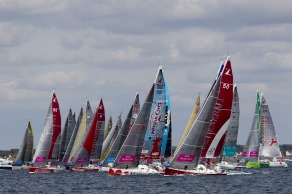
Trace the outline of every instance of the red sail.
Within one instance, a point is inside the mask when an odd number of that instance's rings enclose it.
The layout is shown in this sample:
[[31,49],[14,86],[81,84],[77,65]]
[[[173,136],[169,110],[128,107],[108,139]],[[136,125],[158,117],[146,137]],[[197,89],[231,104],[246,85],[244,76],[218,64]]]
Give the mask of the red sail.
[[[215,157],[219,156],[223,145],[224,139],[222,139],[227,129],[223,128],[222,128],[230,118],[233,96],[233,75],[230,60],[227,60],[223,71],[221,77],[220,88],[216,105],[212,118],[211,122],[207,136],[205,140],[204,147],[201,154],[202,158],[210,156]],[[216,149],[218,152],[215,153]]]
[[98,109],[97,109],[91,125],[85,140],[83,146],[84,149],[86,149],[90,158],[91,153],[94,152],[94,149],[97,141],[100,136],[99,137],[100,127],[101,127],[99,123],[104,122],[105,120],[105,111],[102,99],[101,99],[99,104]]
[[55,147],[55,144],[61,132],[61,116],[60,112],[59,105],[55,92],[53,92],[51,104],[52,117],[53,123],[52,121],[53,133],[50,148],[48,156],[48,159],[52,159],[52,154]]

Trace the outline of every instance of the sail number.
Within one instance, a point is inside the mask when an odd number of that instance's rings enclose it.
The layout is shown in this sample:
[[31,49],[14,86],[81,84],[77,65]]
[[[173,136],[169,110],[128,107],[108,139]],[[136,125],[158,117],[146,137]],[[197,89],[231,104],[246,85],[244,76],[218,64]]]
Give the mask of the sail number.
[[53,112],[57,112],[58,111],[57,108],[53,108],[53,110],[52,108]]
[[229,84],[228,83],[224,83],[223,86],[224,89],[229,89]]

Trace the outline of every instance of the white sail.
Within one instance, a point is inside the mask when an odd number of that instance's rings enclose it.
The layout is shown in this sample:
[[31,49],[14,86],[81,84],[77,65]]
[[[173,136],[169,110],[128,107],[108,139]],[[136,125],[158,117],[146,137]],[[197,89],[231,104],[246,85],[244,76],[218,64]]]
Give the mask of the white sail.
[[151,88],[147,97],[131,129],[118,154],[113,163],[114,168],[134,168],[138,166],[139,164],[141,154],[145,135],[147,126],[148,125],[151,108],[153,100],[154,88],[154,83],[152,87],[153,88]]
[[226,138],[224,143],[223,156],[224,157],[231,157],[235,156],[236,152],[237,139],[238,135],[239,121],[240,110],[239,109],[239,98],[236,84],[234,87],[233,98],[233,102],[231,116],[229,124],[227,130]]
[[55,92],[53,92],[52,98],[47,115],[44,126],[42,134],[41,134],[39,142],[32,161],[34,165],[41,165],[45,164],[48,160],[57,159],[59,151],[60,138],[61,126],[61,118],[59,106],[57,98],[55,94]]
[[262,138],[261,147],[261,151],[260,156],[265,157],[282,157],[276,132],[272,119],[268,104],[265,98],[262,93],[261,97],[262,115],[261,121],[262,123],[262,129],[261,134]]
[[85,112],[83,114],[75,140],[69,157],[68,163],[72,163],[76,157],[76,156],[80,149],[90,126],[92,119],[92,111],[91,107],[89,103],[89,101],[87,101],[87,104]]
[[103,161],[106,156],[110,148],[118,134],[118,133],[122,126],[121,113],[118,116],[118,117],[108,134],[106,138],[107,139],[104,139],[102,146],[101,157],[102,155],[102,159]]

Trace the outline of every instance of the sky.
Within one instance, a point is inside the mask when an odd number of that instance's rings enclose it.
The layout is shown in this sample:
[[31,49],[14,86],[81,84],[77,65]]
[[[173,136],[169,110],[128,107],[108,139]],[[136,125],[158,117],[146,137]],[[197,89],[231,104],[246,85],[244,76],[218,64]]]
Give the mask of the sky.
[[125,118],[136,93],[140,94],[141,105],[144,102],[160,65],[162,65],[169,85],[173,128],[173,145],[177,145],[182,134],[199,93],[203,102],[214,79],[222,59],[230,55],[234,77],[234,81],[237,85],[240,101],[240,121],[238,139],[238,144],[245,144],[251,127],[256,100],[256,89],[263,92],[269,105],[280,144],[292,144],[292,121],[291,117],[292,75],[292,2],[288,0],[261,0],[257,1],[247,0],[243,1],[225,0],[111,0],[48,0],[44,1],[26,0],[0,0],[0,121],[1,125],[0,150],[19,148],[29,119],[35,131],[35,148],[42,132],[52,93],[55,90],[60,106],[62,117],[62,129],[70,107],[78,115],[80,108],[85,106],[88,99],[93,109],[97,107],[98,100],[103,99],[106,113],[106,121],[111,114],[114,121],[123,109],[122,119]]

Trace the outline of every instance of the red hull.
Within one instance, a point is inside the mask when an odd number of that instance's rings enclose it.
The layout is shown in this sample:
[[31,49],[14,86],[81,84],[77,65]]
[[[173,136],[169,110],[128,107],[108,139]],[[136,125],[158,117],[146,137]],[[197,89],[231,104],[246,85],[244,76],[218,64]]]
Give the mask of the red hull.
[[129,174],[129,172],[128,171],[124,172],[123,171],[119,169],[115,170],[111,168],[110,168],[108,172],[108,175],[123,175],[123,172],[125,174]]
[[54,172],[54,169],[53,168],[39,167],[30,167],[29,169],[29,173],[50,173]]
[[72,165],[71,170],[74,171],[88,172],[93,171],[98,172],[99,170],[99,168],[84,167],[79,167],[73,166]]
[[189,171],[177,169],[170,168],[166,168],[165,171],[164,175],[172,176],[187,175],[226,175],[228,174],[224,171],[220,172],[208,172],[210,173],[206,172],[201,172]]
[[170,168],[166,168],[164,174],[165,175],[171,176],[186,175],[199,175],[198,173],[194,172],[192,172],[181,170]]

